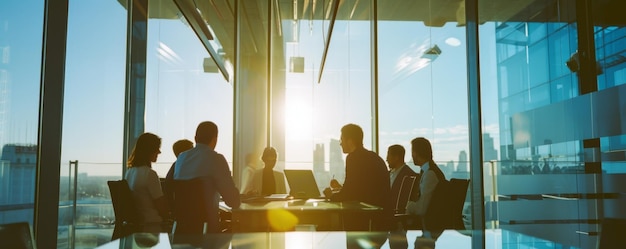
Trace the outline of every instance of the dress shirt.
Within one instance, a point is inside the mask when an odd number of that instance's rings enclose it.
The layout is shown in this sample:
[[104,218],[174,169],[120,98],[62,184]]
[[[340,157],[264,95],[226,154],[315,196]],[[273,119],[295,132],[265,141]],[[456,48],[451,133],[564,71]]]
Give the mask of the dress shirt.
[[420,183],[419,182],[420,190],[420,194],[417,201],[409,201],[407,205],[407,213],[411,214],[420,215],[424,215],[426,212],[434,191],[439,181],[436,174],[433,170],[429,170],[429,163],[427,162],[421,166]]
[[395,180],[399,174],[399,173],[402,169],[402,168],[406,166],[406,164],[403,165],[395,168],[394,168],[390,170],[390,186],[392,187],[394,183]]
[[178,157],[175,165],[174,174],[174,179],[179,180],[188,180],[196,178],[203,178],[204,186],[205,199],[208,211],[209,222],[208,227],[208,232],[218,232],[219,228],[219,201],[221,195],[226,205],[237,209],[241,203],[238,189],[236,188],[227,162],[224,156],[216,152],[208,145],[197,143],[194,148],[181,153]]

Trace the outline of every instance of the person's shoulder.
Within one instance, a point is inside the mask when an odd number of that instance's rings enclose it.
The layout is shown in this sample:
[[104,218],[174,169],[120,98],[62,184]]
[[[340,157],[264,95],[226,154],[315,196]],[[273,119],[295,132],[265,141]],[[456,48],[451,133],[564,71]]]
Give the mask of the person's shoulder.
[[419,173],[414,171],[414,170],[407,165],[406,164],[402,166],[401,167],[399,174],[400,172],[400,174],[413,175],[418,175]]

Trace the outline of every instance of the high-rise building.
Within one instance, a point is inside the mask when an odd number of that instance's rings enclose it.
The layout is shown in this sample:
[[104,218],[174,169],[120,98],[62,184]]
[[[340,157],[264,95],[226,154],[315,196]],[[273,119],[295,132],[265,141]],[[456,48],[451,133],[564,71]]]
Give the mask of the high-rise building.
[[343,158],[343,154],[339,139],[331,139],[329,147],[329,164],[331,177],[333,177],[341,182],[345,179],[345,164]]
[[497,160],[497,151],[494,146],[494,139],[490,136],[491,135],[487,133],[483,134],[483,161],[488,161]]
[[324,144],[316,144],[313,153],[313,172],[326,172],[325,167],[325,155]]
[[7,223],[13,221],[31,220],[31,212],[34,205],[35,175],[37,155],[37,145],[29,145],[7,144],[2,147],[2,153],[0,159],[0,204],[6,212],[0,212],[0,223]]

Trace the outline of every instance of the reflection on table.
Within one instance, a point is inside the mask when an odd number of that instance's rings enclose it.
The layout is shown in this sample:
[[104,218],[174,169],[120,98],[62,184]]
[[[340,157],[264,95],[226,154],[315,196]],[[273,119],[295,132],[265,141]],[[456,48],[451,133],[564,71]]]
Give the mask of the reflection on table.
[[[339,231],[344,230],[343,221],[343,216],[360,217],[364,220],[371,220],[374,216],[378,215],[382,212],[382,208],[364,203],[360,202],[332,202],[315,199],[304,200],[260,201],[242,203],[240,208],[231,210],[232,214],[232,219],[231,224],[233,232],[261,232],[282,231],[305,230],[328,231]],[[369,227],[364,227],[360,230],[370,230]]]
[[[219,249],[223,248],[242,249],[249,249],[265,248],[270,249],[313,248],[331,248],[335,249],[348,248],[387,248],[391,249],[400,248],[419,248],[415,245],[432,246],[433,241],[421,237],[423,232],[415,230],[410,230],[403,236],[402,234],[390,235],[386,233],[369,232],[286,232],[250,233],[235,233],[207,234],[198,236],[173,238],[167,233],[156,234],[144,233],[138,233],[112,241],[99,247],[101,249],[169,248],[198,248]],[[486,248],[510,249],[517,248],[565,248],[563,245],[506,230],[496,229],[485,230],[486,242]],[[435,243],[437,248],[471,249],[471,242],[470,231],[445,230]]]

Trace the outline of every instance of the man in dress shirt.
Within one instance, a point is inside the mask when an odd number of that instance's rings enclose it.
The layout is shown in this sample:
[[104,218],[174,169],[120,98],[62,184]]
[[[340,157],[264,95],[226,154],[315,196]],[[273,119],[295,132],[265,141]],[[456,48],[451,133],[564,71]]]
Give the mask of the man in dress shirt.
[[225,204],[233,208],[238,208],[241,203],[238,189],[236,188],[229,168],[225,157],[214,150],[217,142],[218,132],[218,127],[212,122],[206,121],[199,124],[197,128],[195,137],[196,145],[193,149],[188,150],[180,154],[175,163],[174,180],[188,180],[196,178],[203,178],[204,186],[204,196],[207,207],[209,221],[208,222],[207,232],[219,232],[219,208],[220,194],[223,199]]
[[[425,237],[437,238],[441,231],[438,231],[437,225],[430,226],[430,220],[426,217],[428,208],[438,183],[446,181],[445,177],[443,173],[433,160],[431,143],[428,140],[422,137],[418,137],[411,141],[412,149],[412,155],[413,161],[416,165],[421,167],[420,174],[420,189],[417,201],[409,201],[407,205],[407,213],[422,216],[425,221],[424,227],[431,231],[425,231]],[[429,229],[430,228],[434,228],[434,230]]]
[[392,199],[391,200],[391,206],[394,207],[396,213],[405,213],[406,204],[406,200],[401,200],[398,203],[398,198],[401,188],[402,182],[404,177],[407,176],[417,175],[404,161],[405,154],[405,150],[403,146],[397,144],[389,147],[388,150],[386,159],[390,170],[389,172],[391,188]]
[[[363,202],[381,207],[383,207],[383,215],[377,216],[372,222],[372,226],[374,230],[387,230],[391,216],[393,208],[390,204],[390,186],[387,168],[385,163],[382,158],[375,153],[364,148],[363,143],[363,133],[362,128],[354,124],[347,124],[341,130],[341,138],[340,143],[343,152],[348,154],[346,158],[346,171],[344,184],[340,191],[335,193],[329,188],[325,189],[323,193],[333,201],[354,201]],[[347,230],[362,230],[364,226],[367,226],[367,220],[354,217],[344,217],[344,228]]]

